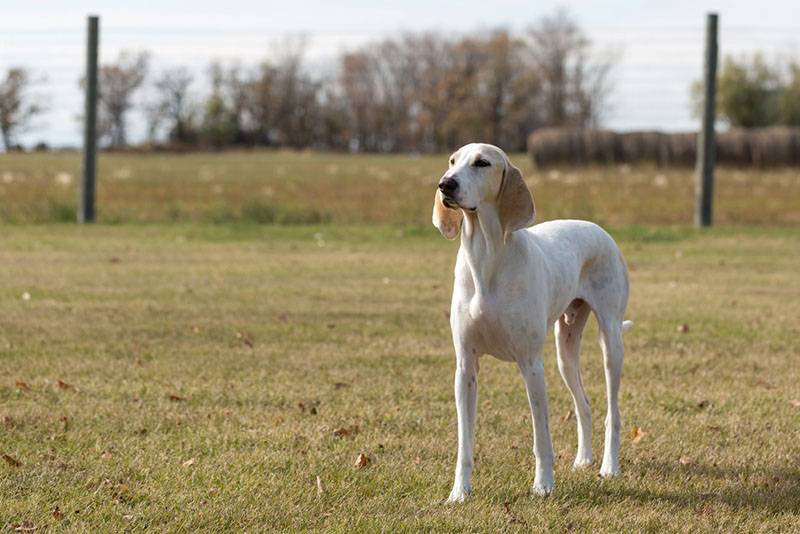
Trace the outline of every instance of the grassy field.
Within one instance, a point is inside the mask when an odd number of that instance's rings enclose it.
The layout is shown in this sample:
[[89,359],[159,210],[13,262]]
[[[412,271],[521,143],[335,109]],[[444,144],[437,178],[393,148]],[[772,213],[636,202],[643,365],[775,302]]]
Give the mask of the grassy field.
[[[73,221],[79,160],[76,154],[0,155],[0,345],[0,529],[92,531],[533,531],[800,531],[800,324],[800,175],[795,171],[719,170],[716,211],[720,228],[705,232],[691,231],[691,170],[624,167],[533,171],[524,155],[515,156],[534,192],[540,220],[564,217],[593,219],[611,228],[629,262],[633,289],[628,316],[637,324],[629,334],[621,400],[625,430],[621,479],[600,480],[596,470],[572,472],[576,424],[550,349],[546,361],[556,455],[556,494],[543,500],[529,495],[533,472],[530,418],[523,384],[514,366],[487,358],[482,361],[474,498],[461,506],[446,506],[456,454],[456,424],[452,388],[453,357],[447,316],[457,244],[444,241],[430,225],[431,199],[446,158],[264,152],[184,155],[102,155],[98,196],[101,225],[83,228],[57,222]],[[599,347],[584,343],[583,376],[594,412],[596,452],[601,450],[604,388]],[[361,453],[370,460],[361,468],[354,464]]]
[[[433,190],[446,165],[446,156],[371,155],[323,154],[308,152],[230,152],[219,154],[158,154],[150,155],[102,154],[99,161],[98,210],[100,220],[107,223],[196,221],[218,223],[241,221],[260,223],[429,224]],[[519,154],[512,156],[533,189],[540,219],[583,218],[614,226],[634,224],[686,224],[692,222],[692,170],[626,166],[571,169],[532,170],[528,156]],[[50,222],[74,220],[80,162],[78,153],[0,155],[0,222]],[[717,172],[716,221],[723,224],[797,225],[800,221],[800,174],[796,169],[746,170],[721,168]]]
[[[460,506],[445,505],[455,459],[456,425],[452,394],[453,359],[447,319],[455,246],[427,227],[361,226],[151,225],[76,227],[69,225],[6,225],[0,237],[0,454],[0,528],[49,528],[82,531],[281,531],[310,529],[339,532],[422,531],[799,531],[800,521],[800,394],[797,363],[800,352],[800,237],[794,229],[718,230],[700,233],[679,229],[620,228],[616,233],[631,268],[632,296],[628,316],[637,323],[629,334],[621,400],[626,437],[621,450],[622,477],[600,480],[596,470],[572,472],[576,423],[550,348],[546,362],[556,463],[557,493],[544,499],[529,495],[533,472],[530,420],[523,384],[514,367],[488,358],[482,360],[474,498]],[[596,343],[586,342],[583,357],[584,382],[595,414],[595,449],[600,451],[604,398],[601,357]],[[371,460],[364,468],[354,465],[360,452]]]

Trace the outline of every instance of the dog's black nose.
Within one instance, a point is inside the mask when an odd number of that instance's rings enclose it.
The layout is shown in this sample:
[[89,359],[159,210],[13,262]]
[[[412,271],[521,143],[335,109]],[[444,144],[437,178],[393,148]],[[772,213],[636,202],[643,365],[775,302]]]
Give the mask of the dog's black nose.
[[442,179],[439,183],[438,187],[441,192],[447,196],[451,196],[458,188],[458,182],[454,179],[450,177]]

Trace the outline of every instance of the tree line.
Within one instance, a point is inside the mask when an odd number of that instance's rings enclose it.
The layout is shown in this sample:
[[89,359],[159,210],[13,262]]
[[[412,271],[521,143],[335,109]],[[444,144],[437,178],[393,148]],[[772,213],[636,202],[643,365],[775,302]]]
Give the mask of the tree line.
[[[447,37],[431,33],[408,34],[379,41],[339,55],[333,72],[321,76],[308,67],[302,40],[284,43],[276,55],[253,68],[217,62],[207,67],[205,85],[185,66],[152,71],[150,53],[124,51],[115,62],[100,65],[98,139],[105,147],[124,148],[130,143],[129,128],[132,113],[141,113],[147,124],[148,144],[182,148],[213,148],[262,146],[387,152],[404,151],[428,152],[448,150],[468,140],[483,139],[517,151],[524,149],[528,133],[542,126],[598,126],[606,109],[612,60],[597,54],[587,36],[567,12],[561,10],[543,18],[519,34],[500,29],[479,35]],[[34,100],[24,69],[13,69],[0,84],[0,127],[5,147],[11,148],[34,116],[47,106]],[[197,96],[196,85],[205,87],[205,94]]]

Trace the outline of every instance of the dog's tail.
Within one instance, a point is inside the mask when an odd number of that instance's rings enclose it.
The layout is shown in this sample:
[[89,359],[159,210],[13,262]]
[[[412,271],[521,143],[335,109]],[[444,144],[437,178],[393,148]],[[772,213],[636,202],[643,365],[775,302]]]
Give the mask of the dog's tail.
[[632,321],[628,320],[624,320],[622,323],[622,332],[624,333],[631,329],[632,328],[634,324]]

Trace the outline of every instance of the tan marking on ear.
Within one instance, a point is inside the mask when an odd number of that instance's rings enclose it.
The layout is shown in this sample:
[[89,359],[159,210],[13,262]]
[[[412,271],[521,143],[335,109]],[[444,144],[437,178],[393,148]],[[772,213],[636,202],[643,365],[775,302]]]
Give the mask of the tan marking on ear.
[[433,225],[438,229],[445,238],[451,240],[457,237],[460,230],[463,217],[463,212],[459,209],[451,209],[446,207],[443,203],[441,197],[441,192],[437,190],[435,195],[432,218]]
[[506,158],[506,168],[498,197],[498,207],[500,220],[504,235],[504,242],[507,242],[513,232],[527,227],[533,224],[535,216],[535,208],[532,195],[523,178],[519,169]]

